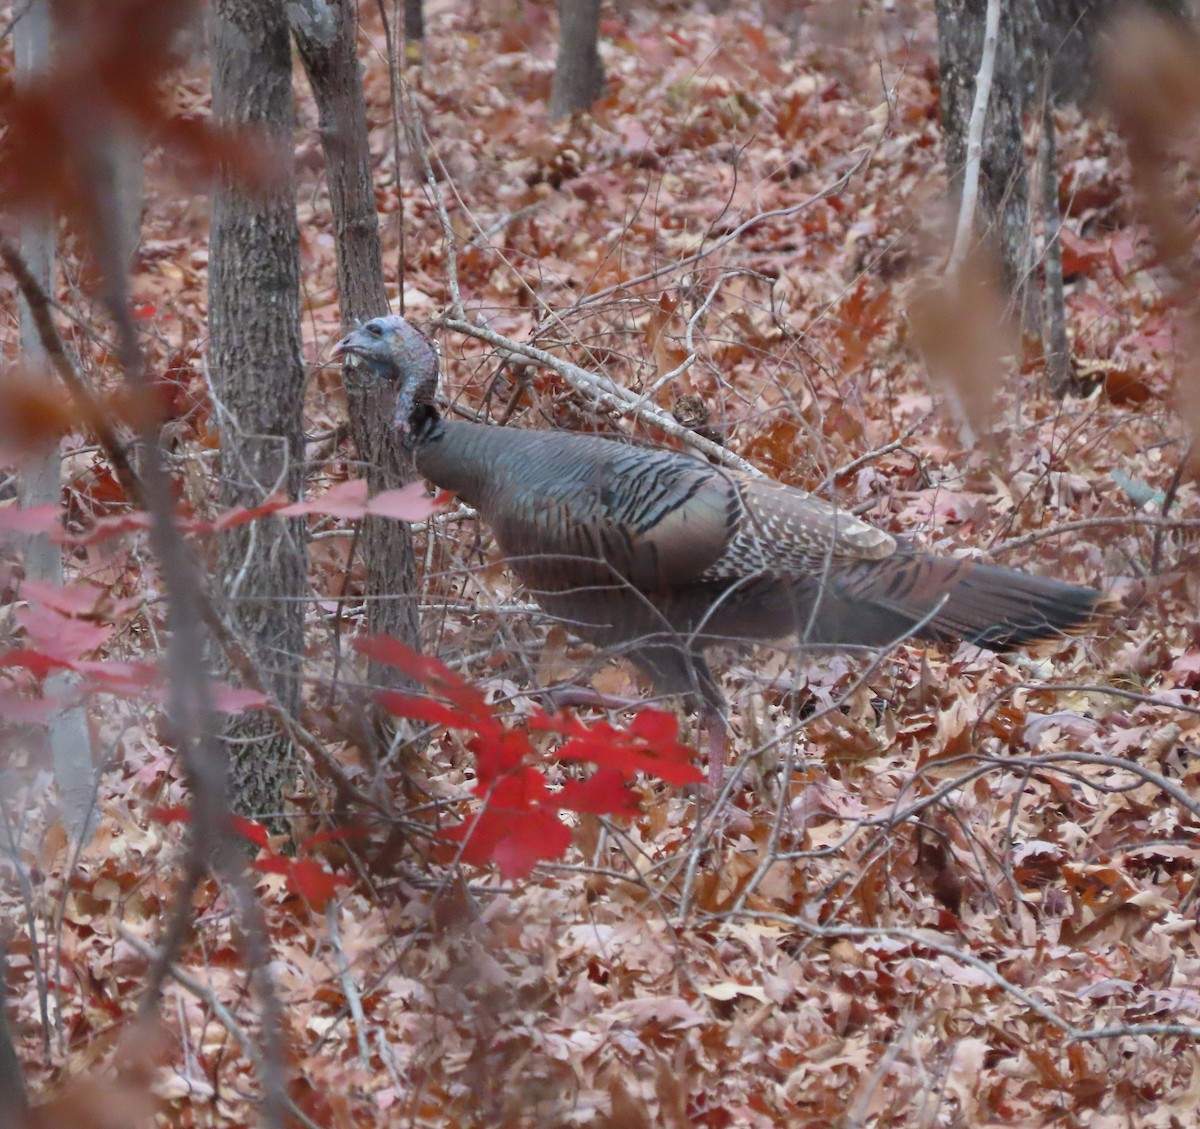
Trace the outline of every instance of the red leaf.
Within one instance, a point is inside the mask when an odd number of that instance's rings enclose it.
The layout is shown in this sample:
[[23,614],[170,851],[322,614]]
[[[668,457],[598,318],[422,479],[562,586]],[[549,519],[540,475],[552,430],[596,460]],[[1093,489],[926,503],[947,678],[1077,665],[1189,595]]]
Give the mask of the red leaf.
[[263,693],[249,688],[233,687],[223,682],[214,682],[212,686],[213,705],[217,711],[229,714],[237,714],[251,710],[267,708],[271,705],[271,698]]
[[588,760],[604,767],[612,768],[630,777],[639,771],[651,774],[668,783],[680,785],[704,781],[704,774],[692,764],[662,757],[656,749],[635,746],[621,740],[619,734],[611,735],[593,734],[586,738],[574,738],[561,748],[557,755],[563,760]]
[[327,870],[314,860],[300,860],[293,863],[288,875],[289,886],[294,892],[310,902],[321,903],[334,896],[339,886],[347,885],[349,881],[346,877],[335,874]]
[[477,776],[482,783],[489,784],[517,768],[525,757],[532,752],[527,732],[523,730],[498,730],[494,733],[483,734],[471,741],[468,747],[475,756]]
[[1081,238],[1064,225],[1060,229],[1060,238],[1062,249],[1062,272],[1067,276],[1090,273],[1094,268],[1105,261],[1108,255],[1108,247]]
[[256,507],[231,509],[224,512],[213,521],[212,526],[215,531],[219,532],[245,524],[279,512],[289,507],[288,499],[283,495],[274,495]]
[[282,516],[297,516],[315,513],[351,519],[362,518],[366,513],[368,485],[365,479],[352,479],[334,485],[321,497],[313,500],[298,502],[284,507],[278,511]]
[[672,784],[696,783],[704,779],[703,773],[691,763],[695,755],[695,751],[677,740],[678,724],[672,714],[656,710],[642,710],[635,718],[627,732],[619,730],[602,721],[589,728],[571,714],[535,715],[530,721],[530,727],[559,733],[570,738],[558,753],[559,758],[570,760],[589,760],[601,766],[617,769],[629,777],[638,772],[646,772]]
[[62,706],[61,702],[51,699],[29,697],[11,688],[0,688],[0,717],[7,721],[22,724],[36,725],[46,723]]
[[254,869],[262,873],[274,873],[283,875],[290,892],[314,903],[323,903],[335,894],[338,886],[347,884],[349,880],[326,870],[315,860],[293,860],[278,856],[268,858],[256,860],[252,865]]
[[268,831],[266,827],[260,823],[238,815],[233,815],[231,821],[232,830],[250,842],[264,849],[269,847]]
[[84,652],[91,651],[103,645],[113,633],[112,626],[95,624],[85,620],[65,616],[49,607],[30,606],[17,610],[15,619],[24,629],[34,647],[46,654],[68,661],[79,660]]
[[404,643],[389,636],[354,639],[353,647],[368,657],[396,668],[434,693],[447,698],[455,705],[475,718],[480,727],[488,726],[490,721],[494,721],[493,714],[482,693],[436,659],[422,655]]
[[0,531],[10,531],[20,533],[62,533],[61,520],[62,508],[55,504],[44,504],[22,509],[15,506],[0,507]]
[[527,811],[551,798],[543,774],[535,768],[527,766],[513,771],[490,784],[481,781],[474,790],[476,794],[484,798],[489,808],[495,810]]
[[511,833],[499,840],[492,852],[492,857],[503,877],[510,880],[527,876],[538,862],[561,858],[571,844],[570,830],[553,814],[537,809],[514,823]]
[[505,878],[512,879],[526,876],[538,862],[561,857],[570,844],[570,831],[555,815],[540,808],[525,812],[497,811],[490,807],[456,827],[446,829],[442,834],[443,839],[462,843],[461,860],[472,865],[483,865],[494,861]]
[[600,768],[588,780],[567,782],[554,799],[558,807],[578,812],[588,812],[596,814],[636,816],[640,810],[637,798],[618,770],[610,768]]
[[149,817],[154,820],[165,824],[176,823],[189,823],[192,817],[190,809],[182,806],[168,806],[150,808]]
[[437,499],[428,497],[423,482],[414,482],[402,488],[384,491],[370,499],[366,508],[368,513],[379,516],[412,522],[421,521],[443,510],[446,506]]
[[272,855],[265,858],[257,859],[252,863],[253,869],[261,873],[287,875],[292,865],[292,860],[276,855]]
[[87,676],[94,689],[108,692],[130,694],[139,693],[158,681],[160,673],[156,666],[146,663],[115,661],[80,661],[71,664],[72,669]]
[[371,659],[394,667],[407,676],[431,688],[439,688],[444,685],[462,686],[464,681],[438,660],[422,655],[406,644],[390,636],[381,636],[355,638],[352,644],[357,651]]
[[678,717],[671,712],[649,708],[640,710],[634,717],[628,728],[629,733],[652,743],[658,743],[678,748],[678,732],[679,726]]
[[92,614],[105,594],[101,588],[85,582],[81,582],[60,586],[32,578],[21,581],[21,596],[67,615],[84,616]]
[[69,669],[73,664],[40,652],[26,648],[17,648],[0,653],[0,667],[12,666],[27,669],[37,678],[41,679],[53,670]]
[[[394,716],[431,723],[453,729],[468,729],[480,733],[480,719],[472,714],[458,710],[429,698],[395,691],[384,691],[376,694],[375,699],[381,707]],[[489,718],[492,724],[488,729],[499,728],[495,720]]]
[[470,816],[459,825],[443,829],[439,836],[445,841],[461,844],[459,856],[462,861],[471,865],[486,865],[491,859],[492,852],[497,844],[509,831],[513,818],[511,813],[486,810]]

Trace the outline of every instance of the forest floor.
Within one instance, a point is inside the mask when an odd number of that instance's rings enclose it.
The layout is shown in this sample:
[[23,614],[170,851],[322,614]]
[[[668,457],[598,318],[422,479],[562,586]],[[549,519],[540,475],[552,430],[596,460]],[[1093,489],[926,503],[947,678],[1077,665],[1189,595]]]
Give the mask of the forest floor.
[[[424,60],[403,69],[408,137],[395,141],[385,36],[369,4],[361,40],[377,193],[393,307],[424,327],[447,308],[454,280],[470,317],[592,368],[682,414],[703,408],[724,444],[779,481],[835,495],[870,521],[944,553],[985,552],[998,562],[1110,590],[1122,605],[1093,631],[1022,656],[903,644],[880,656],[801,654],[780,646],[714,658],[733,705],[728,794],[715,807],[678,788],[645,785],[632,821],[578,817],[569,854],[513,882],[486,868],[451,866],[428,845],[430,799],[461,812],[473,780],[473,760],[459,735],[438,731],[421,752],[377,760],[351,742],[324,703],[338,647],[362,628],[359,568],[348,570],[349,522],[314,522],[309,562],[314,599],[306,673],[332,752],[359,786],[386,800],[396,831],[357,871],[338,842],[319,856],[349,880],[324,907],[297,896],[280,874],[261,876],[298,1106],[319,1126],[1191,1125],[1200,1099],[1200,932],[1194,893],[1200,846],[1200,657],[1194,539],[1200,509],[1183,421],[1198,390],[1177,388],[1176,343],[1189,332],[1137,211],[1124,148],[1105,119],[1059,114],[1068,322],[1080,388],[1054,399],[1032,335],[999,357],[970,309],[940,326],[960,364],[948,387],[930,379],[911,310],[943,267],[953,225],[939,129],[936,40],[930,4],[776,30],[751,6],[629,5],[603,22],[607,94],[591,114],[556,126],[545,118],[557,35],[549,3],[429,0]],[[128,1019],[178,881],[179,825],[152,818],[187,798],[152,702],[96,697],[92,726],[105,755],[97,838],[73,861],[56,826],[8,816],[8,845],[27,881],[0,891],[10,921],[9,1010],[32,1090],[50,1092],[107,1061]],[[419,532],[426,649],[480,686],[515,725],[532,711],[530,691],[580,670],[606,693],[645,693],[625,665],[594,653],[526,605],[482,528],[445,519]],[[165,153],[149,155],[145,228],[133,281],[151,370],[178,391],[177,450],[183,493],[199,513],[214,507],[215,425],[205,386],[207,200],[178,189]],[[255,1075],[223,1016],[253,1035],[257,1022],[225,901],[209,890],[166,1002],[162,1124],[249,1124]],[[297,132],[311,494],[359,473],[340,431],[346,408],[330,348],[340,335],[332,229],[314,107],[297,66]],[[438,333],[448,401],[522,426],[591,428],[662,441],[661,435],[597,413],[554,372],[512,369],[473,338]],[[102,587],[127,620],[105,657],[144,660],[154,646],[153,576],[138,534],[76,556],[71,579]],[[80,522],[121,509],[112,474],[82,436],[67,468],[70,512]],[[323,831],[332,798],[319,771],[308,769],[295,798],[296,840]],[[207,109],[207,73],[198,62],[177,83],[181,108]],[[59,300],[86,321],[94,316],[68,255]],[[71,338],[85,369],[102,381],[111,358],[81,331]],[[13,792],[37,812],[48,796],[44,770]],[[5,358],[15,350],[11,280],[2,277]],[[1160,512],[1166,500],[1179,526],[1164,532],[1130,520]],[[976,442],[943,404],[947,394],[964,404]],[[43,1018],[37,959],[54,982]],[[692,351],[688,371],[659,385]]]

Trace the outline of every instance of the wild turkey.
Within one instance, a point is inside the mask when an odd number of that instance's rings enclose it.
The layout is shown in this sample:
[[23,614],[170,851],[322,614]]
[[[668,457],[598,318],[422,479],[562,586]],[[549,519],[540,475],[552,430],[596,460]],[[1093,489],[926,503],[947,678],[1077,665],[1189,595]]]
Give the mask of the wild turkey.
[[374,318],[344,337],[334,349],[348,367],[397,385],[396,425],[421,474],[475,506],[489,524],[514,571],[537,601],[580,637],[605,647],[617,646],[667,694],[678,694],[705,710],[705,727],[723,743],[725,699],[702,654],[711,644],[797,637],[808,643],[883,646],[911,634],[926,640],[962,639],[1002,651],[1085,625],[1103,598],[1099,591],[972,561],[930,555],[798,489],[725,469],[678,451],[645,448],[598,436],[442,420],[434,405],[438,376],[436,352],[429,340],[400,316]]

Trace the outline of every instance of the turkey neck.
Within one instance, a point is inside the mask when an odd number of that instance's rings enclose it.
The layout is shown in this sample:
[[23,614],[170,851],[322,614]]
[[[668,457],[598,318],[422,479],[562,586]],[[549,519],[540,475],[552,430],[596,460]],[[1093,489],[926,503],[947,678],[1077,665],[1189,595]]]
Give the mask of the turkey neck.
[[562,518],[568,521],[575,509],[596,504],[613,480],[637,475],[638,461],[646,451],[606,437],[569,432],[483,425],[433,416],[414,422],[412,450],[417,470],[440,488],[451,491],[490,519],[564,507]]
[[[417,470],[441,489],[451,491],[472,506],[478,507],[485,496],[489,469],[489,456],[504,460],[506,448],[511,447],[511,436],[504,433],[505,429],[458,421],[448,421],[435,414],[413,423],[412,430],[414,440],[412,453]],[[503,464],[494,470],[503,474]],[[499,438],[499,443],[491,435],[494,431]]]

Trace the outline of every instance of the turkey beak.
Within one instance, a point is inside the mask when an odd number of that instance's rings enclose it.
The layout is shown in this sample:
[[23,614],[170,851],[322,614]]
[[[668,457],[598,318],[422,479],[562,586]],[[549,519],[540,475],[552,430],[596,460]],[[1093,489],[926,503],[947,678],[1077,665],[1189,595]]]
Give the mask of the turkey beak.
[[331,352],[332,359],[342,359],[344,363],[353,367],[356,362],[356,355],[354,347],[354,339],[357,331],[352,331],[336,343]]

